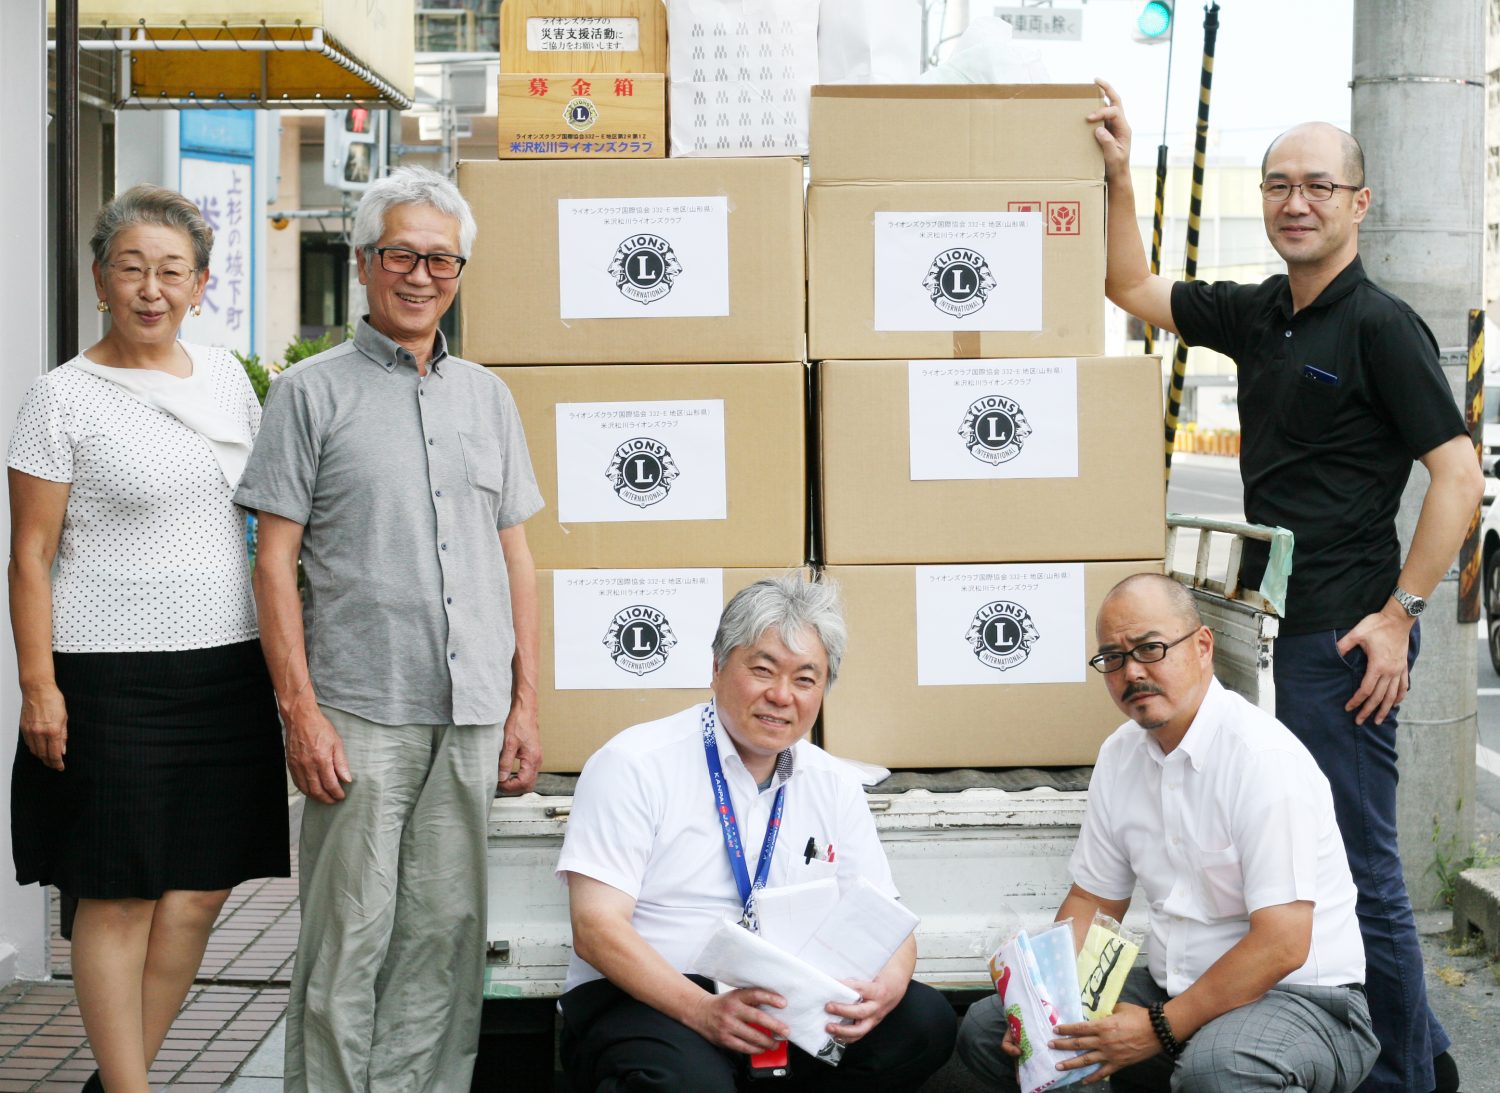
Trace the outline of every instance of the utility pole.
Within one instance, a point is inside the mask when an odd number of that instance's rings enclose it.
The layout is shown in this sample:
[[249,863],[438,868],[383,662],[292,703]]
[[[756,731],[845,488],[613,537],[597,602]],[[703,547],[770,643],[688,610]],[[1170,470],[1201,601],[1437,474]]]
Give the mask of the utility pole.
[[[1483,307],[1483,188],[1485,169],[1485,6],[1483,0],[1355,0],[1351,128],[1364,147],[1373,206],[1360,229],[1360,250],[1370,279],[1406,300],[1431,327],[1442,350],[1444,369],[1460,405],[1464,404],[1468,309]],[[1456,563],[1439,585],[1421,619],[1421,653],[1399,719],[1398,830],[1408,889],[1417,909],[1437,903],[1438,879],[1431,868],[1435,851],[1461,857],[1473,841],[1477,710],[1476,648],[1473,625],[1458,623],[1458,577]],[[1404,553],[1408,549],[1429,478],[1420,467],[1414,471],[1397,520]]]

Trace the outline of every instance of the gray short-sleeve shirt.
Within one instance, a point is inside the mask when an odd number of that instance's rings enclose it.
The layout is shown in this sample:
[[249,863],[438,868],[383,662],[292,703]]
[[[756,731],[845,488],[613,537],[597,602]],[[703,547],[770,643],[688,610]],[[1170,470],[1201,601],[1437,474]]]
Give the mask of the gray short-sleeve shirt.
[[290,368],[272,383],[259,435],[234,499],[246,508],[272,513],[303,525],[304,620],[309,671],[319,702],[381,724],[491,724],[504,720],[509,708],[514,637],[508,576],[497,531],[521,523],[543,507],[514,399],[501,381],[481,367],[447,354],[441,332],[427,376],[419,377],[414,357],[361,319],[353,339]]

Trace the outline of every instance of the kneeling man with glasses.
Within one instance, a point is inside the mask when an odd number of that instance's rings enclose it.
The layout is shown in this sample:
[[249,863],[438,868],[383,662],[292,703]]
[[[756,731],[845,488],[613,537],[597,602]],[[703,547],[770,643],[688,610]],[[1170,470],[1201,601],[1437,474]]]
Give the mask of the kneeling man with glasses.
[[[1345,1093],[1361,1083],[1378,1055],[1364,989],[1365,959],[1355,911],[1356,893],[1335,819],[1329,783],[1307,750],[1278,720],[1223,687],[1213,676],[1214,640],[1184,585],[1161,575],[1138,574],[1123,581],[1108,594],[1095,621],[1099,652],[1091,661],[1127,720],[1103,745],[1091,780],[1086,815],[1070,865],[1073,884],[1056,917],[1071,920],[1079,947],[1097,910],[1122,919],[1138,883],[1148,900],[1148,958],[1132,970],[1113,1014],[1095,1021],[1057,1026],[1051,1046],[1083,1053],[1059,1065],[1066,1070],[1098,1063],[1116,1093],[1275,1090]],[[958,1053],[968,1066],[998,1089],[1016,1089],[1014,1058],[1019,1055],[997,996],[971,1006],[959,1034]]]

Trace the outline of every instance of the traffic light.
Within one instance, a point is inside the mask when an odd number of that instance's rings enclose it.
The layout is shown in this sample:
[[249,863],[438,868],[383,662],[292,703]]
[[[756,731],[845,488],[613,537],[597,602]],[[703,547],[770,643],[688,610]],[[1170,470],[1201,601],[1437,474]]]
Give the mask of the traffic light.
[[372,180],[379,175],[381,145],[380,138],[385,112],[357,106],[344,110],[329,111],[325,119],[324,181],[326,185],[347,192],[359,193],[364,191]]
[[1173,17],[1173,0],[1148,0],[1137,17],[1132,37],[1136,42],[1151,44],[1169,41],[1171,37]]

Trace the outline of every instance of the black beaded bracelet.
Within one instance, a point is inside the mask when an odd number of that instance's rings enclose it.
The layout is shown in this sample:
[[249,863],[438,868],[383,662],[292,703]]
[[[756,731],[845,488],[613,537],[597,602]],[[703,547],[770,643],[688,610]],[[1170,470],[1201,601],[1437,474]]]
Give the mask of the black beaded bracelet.
[[1156,1036],[1168,1057],[1175,1059],[1185,1050],[1186,1044],[1177,1040],[1164,1013],[1164,1002],[1157,1001],[1150,1004],[1148,1009],[1150,1021]]

